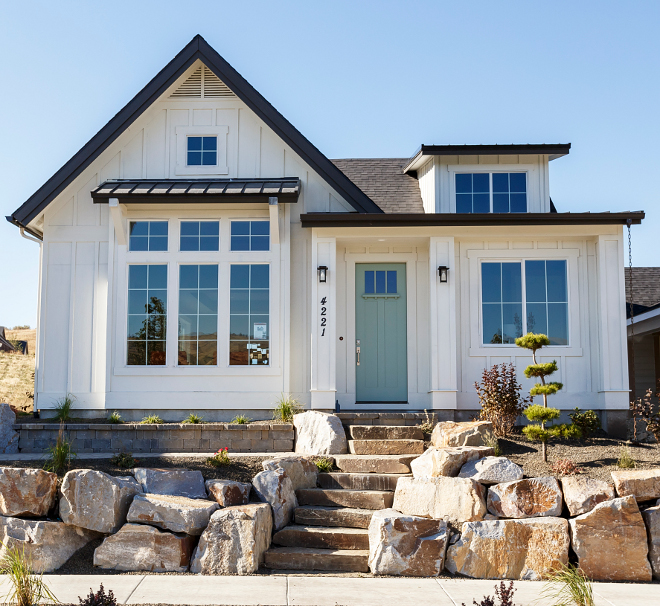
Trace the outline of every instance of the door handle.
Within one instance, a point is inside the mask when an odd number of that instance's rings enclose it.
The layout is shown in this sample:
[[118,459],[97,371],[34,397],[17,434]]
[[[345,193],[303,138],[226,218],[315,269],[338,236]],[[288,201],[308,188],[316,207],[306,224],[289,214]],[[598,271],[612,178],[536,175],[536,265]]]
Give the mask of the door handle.
[[360,364],[360,340],[356,340],[356,346],[357,362],[357,366],[361,365]]

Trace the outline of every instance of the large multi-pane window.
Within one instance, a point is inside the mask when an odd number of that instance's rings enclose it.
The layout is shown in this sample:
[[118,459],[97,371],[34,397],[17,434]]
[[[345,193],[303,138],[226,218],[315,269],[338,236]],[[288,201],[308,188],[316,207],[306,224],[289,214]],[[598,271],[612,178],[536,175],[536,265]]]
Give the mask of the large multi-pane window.
[[527,212],[527,183],[526,172],[505,172],[485,173],[455,173],[456,213],[522,213]]
[[131,221],[129,228],[129,251],[167,251],[168,245],[168,221]]
[[264,264],[239,265],[235,264],[231,266],[230,279],[230,365],[269,365],[269,358],[270,324],[269,319],[269,266]]
[[180,225],[180,251],[219,251],[219,221],[182,221]]
[[178,365],[217,365],[218,287],[218,265],[179,265],[179,307],[178,330]]
[[255,221],[231,221],[231,251],[268,251],[270,243],[270,225],[269,221],[263,220]]
[[482,329],[483,344],[513,344],[516,338],[527,332],[543,333],[548,336],[552,345],[568,345],[568,312],[567,269],[565,260],[526,260],[523,274],[521,262],[483,262],[481,266]]
[[127,365],[166,365],[166,350],[165,346],[167,318],[167,265],[128,265],[128,298]]

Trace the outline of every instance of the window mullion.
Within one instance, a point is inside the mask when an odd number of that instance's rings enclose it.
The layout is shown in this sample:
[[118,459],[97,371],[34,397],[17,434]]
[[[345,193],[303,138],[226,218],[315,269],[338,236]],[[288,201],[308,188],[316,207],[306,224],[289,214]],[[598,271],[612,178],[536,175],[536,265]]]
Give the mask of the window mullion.
[[489,194],[490,208],[490,212],[492,215],[493,211],[493,172],[489,173]]

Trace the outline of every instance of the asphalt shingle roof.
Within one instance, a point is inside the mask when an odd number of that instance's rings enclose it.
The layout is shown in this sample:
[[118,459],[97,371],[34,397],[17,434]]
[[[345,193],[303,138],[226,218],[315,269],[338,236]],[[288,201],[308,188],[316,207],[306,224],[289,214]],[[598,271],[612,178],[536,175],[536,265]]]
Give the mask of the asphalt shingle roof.
[[386,213],[423,213],[424,211],[418,180],[403,173],[403,168],[409,162],[409,158],[362,158],[358,159],[336,159],[331,161]]

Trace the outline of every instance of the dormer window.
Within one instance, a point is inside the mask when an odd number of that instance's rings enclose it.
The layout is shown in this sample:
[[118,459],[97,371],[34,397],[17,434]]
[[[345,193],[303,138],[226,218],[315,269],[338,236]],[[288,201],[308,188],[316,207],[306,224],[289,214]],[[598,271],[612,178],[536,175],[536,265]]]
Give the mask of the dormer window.
[[527,212],[527,176],[525,172],[486,172],[482,173],[455,173],[456,213],[522,213]]
[[187,166],[217,166],[217,136],[189,136],[187,139]]

